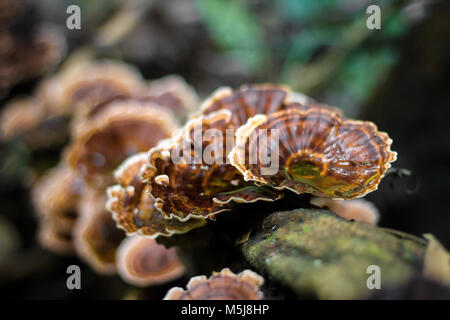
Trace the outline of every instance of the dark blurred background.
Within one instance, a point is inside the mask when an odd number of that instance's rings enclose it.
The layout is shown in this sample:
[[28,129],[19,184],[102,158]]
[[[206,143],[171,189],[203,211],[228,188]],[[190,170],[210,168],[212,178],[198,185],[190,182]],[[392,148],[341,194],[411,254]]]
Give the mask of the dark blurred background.
[[[37,25],[50,24],[64,35],[67,45],[65,56],[70,56],[77,48],[87,47],[99,57],[115,58],[137,66],[148,80],[173,73],[180,74],[204,97],[221,85],[238,86],[244,83],[263,82],[285,83],[317,100],[342,108],[347,116],[375,122],[380,130],[388,132],[393,141],[392,149],[398,152],[398,159],[393,166],[397,169],[383,180],[378,190],[365,197],[376,204],[381,213],[380,226],[418,235],[431,232],[449,249],[450,242],[450,2],[445,0],[376,1],[354,0],[325,0],[321,1],[299,0],[234,0],[108,1],[24,0],[24,10],[14,22],[13,32],[24,39]],[[119,298],[126,286],[116,277],[99,277],[91,271],[86,272],[84,294],[57,289],[65,286],[66,276],[65,269],[68,264],[83,264],[76,258],[63,258],[40,249],[35,240],[36,226],[29,198],[29,179],[57,163],[62,145],[36,150],[19,137],[1,145],[0,160],[0,296],[31,298],[72,298]],[[1,106],[14,97],[30,94],[42,76],[58,68],[55,66],[2,88],[0,99]],[[66,7],[74,3],[81,7],[82,30],[66,30]],[[369,30],[366,26],[366,8],[373,3],[381,6],[381,30]]]

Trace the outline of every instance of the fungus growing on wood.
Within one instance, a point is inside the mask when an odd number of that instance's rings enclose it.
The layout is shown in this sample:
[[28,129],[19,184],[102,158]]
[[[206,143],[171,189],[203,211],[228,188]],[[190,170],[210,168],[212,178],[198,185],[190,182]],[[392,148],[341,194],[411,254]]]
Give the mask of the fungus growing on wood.
[[106,206],[111,213],[119,228],[123,229],[129,236],[136,233],[144,236],[155,238],[160,235],[166,236],[170,236],[175,233],[185,233],[195,228],[203,226],[206,222],[202,219],[192,219],[186,222],[181,222],[176,219],[166,219],[154,206],[154,202],[148,191],[148,186],[141,180],[140,173],[142,167],[147,164],[148,158],[146,153],[139,153],[130,157],[121,164],[116,170],[114,174],[116,180],[119,184],[112,186],[107,189],[108,199]]
[[189,85],[186,82],[182,77],[175,75],[169,75],[155,80],[151,80],[148,85],[141,94],[145,97],[150,98],[158,104],[166,107],[172,111],[177,118],[183,119],[197,107],[198,103],[198,98],[194,89]]
[[73,170],[63,163],[50,170],[34,184],[31,195],[33,204],[38,215],[38,219],[43,223],[51,223],[69,232],[69,233],[77,217],[77,205],[84,188],[84,182]]
[[72,238],[71,228],[66,229],[60,225],[58,226],[53,220],[49,219],[41,219],[38,224],[37,236],[37,240],[40,245],[44,248],[49,250],[55,253],[65,255],[74,253],[74,248]]
[[139,286],[144,286],[155,285],[165,283],[178,278],[183,275],[185,270],[184,265],[179,261],[175,248],[167,249],[162,245],[157,244],[155,240],[135,235],[124,240],[118,249],[116,257],[118,274],[128,283]]
[[25,133],[35,128],[45,117],[45,112],[41,102],[37,99],[30,97],[28,98],[22,98],[16,99],[7,104],[2,112],[0,120],[1,140],[8,140],[14,137]]
[[79,126],[75,139],[67,151],[66,158],[69,165],[77,171],[89,182],[103,184],[111,182],[111,173],[121,162],[129,156],[139,152],[145,151],[156,145],[158,141],[169,136],[177,127],[171,115],[153,104],[147,104],[134,101],[128,101],[123,103],[119,102],[96,115]]
[[70,66],[60,74],[61,96],[61,104],[71,112],[75,112],[83,115],[89,112],[89,110],[99,104],[117,97],[126,96],[130,96],[140,91],[143,85],[141,76],[137,70],[130,66],[122,63],[107,60],[99,62],[83,61]]
[[[315,106],[304,108],[292,108],[267,115],[258,115],[248,120],[247,124],[237,130],[237,142],[229,156],[230,161],[243,175],[245,180],[261,184],[268,184],[277,189],[288,189],[297,193],[311,193],[317,196],[338,199],[350,199],[360,197],[369,192],[376,190],[379,183],[392,162],[396,160],[396,153],[390,150],[391,140],[386,133],[379,132],[373,123],[346,119],[332,109]],[[268,157],[275,156],[279,164],[265,163],[261,155],[261,149]],[[276,142],[276,148],[272,145],[272,141]]]
[[105,208],[105,197],[104,193],[93,189],[86,189],[79,203],[79,216],[75,224],[73,232],[73,238],[74,244],[77,254],[87,262],[93,269],[102,274],[114,274],[116,271],[116,251],[125,236],[123,230],[117,228],[115,223],[110,214]]
[[[243,180],[241,174],[233,167],[226,163],[226,144],[233,144],[234,136],[226,135],[231,113],[227,110],[222,110],[206,116],[200,116],[192,119],[172,138],[164,141],[149,151],[149,165],[143,175],[149,186],[149,190],[156,203],[156,207],[168,218],[176,217],[182,221],[186,221],[193,217],[213,219],[215,215],[221,212],[230,210],[230,201],[241,202],[254,202],[258,200],[275,201],[281,197],[281,193],[264,188],[260,188]],[[218,135],[212,136],[207,135],[214,131]]]
[[214,272],[210,279],[205,276],[198,276],[191,278],[184,291],[182,288],[177,287],[170,289],[163,300],[259,300],[263,299],[263,294],[260,289],[264,282],[264,278],[250,270],[245,270],[238,274],[235,274],[226,268],[219,272]]

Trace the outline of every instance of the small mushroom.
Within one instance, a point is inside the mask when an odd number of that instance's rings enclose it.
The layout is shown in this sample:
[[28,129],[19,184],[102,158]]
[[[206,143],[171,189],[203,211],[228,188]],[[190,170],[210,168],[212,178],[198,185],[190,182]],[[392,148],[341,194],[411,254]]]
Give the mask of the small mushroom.
[[119,228],[123,229],[128,235],[132,235],[136,233],[148,237],[155,238],[160,235],[166,236],[170,236],[175,233],[184,233],[196,228],[203,226],[206,222],[202,219],[192,219],[186,222],[181,222],[177,219],[166,219],[159,211],[155,209],[153,200],[148,192],[148,187],[142,180],[140,176],[140,170],[148,162],[147,153],[139,153],[130,157],[121,164],[116,170],[114,174],[118,185],[112,186],[107,189],[108,200],[106,206],[111,213]]
[[192,278],[187,285],[186,290],[176,287],[170,289],[163,300],[263,300],[263,293],[259,290],[264,282],[264,278],[250,270],[245,270],[238,274],[234,274],[230,269],[226,268],[219,272],[214,272],[210,279],[205,276],[197,276]]
[[79,204],[79,217],[74,225],[73,236],[74,244],[77,254],[81,257],[95,270],[101,274],[114,274],[116,271],[116,251],[125,236],[123,230],[117,228],[110,214],[105,208],[105,193],[95,189],[87,188],[83,194]]
[[370,202],[364,199],[342,200],[335,200],[327,198],[315,197],[310,199],[310,203],[316,206],[321,207],[328,207],[332,211],[338,215],[348,220],[352,220],[364,222],[374,225],[376,225],[379,219],[379,212],[375,206]]
[[138,286],[147,286],[165,283],[175,279],[183,275],[185,271],[184,265],[179,260],[174,248],[167,249],[162,245],[157,244],[155,240],[135,235],[124,240],[118,249],[116,257],[118,274],[128,283]]
[[[339,113],[330,108],[325,108],[318,106],[308,106],[304,108],[292,108],[267,115],[258,115],[248,120],[246,125],[239,128],[236,134],[237,143],[229,155],[230,162],[243,174],[245,180],[261,184],[268,184],[277,189],[288,189],[296,193],[311,193],[318,196],[336,199],[350,199],[360,197],[375,190],[392,162],[396,160],[396,153],[390,150],[391,140],[386,133],[378,131],[373,123],[346,119]],[[276,157],[280,164],[265,163],[261,155],[261,150]],[[256,156],[254,160],[250,162],[250,155]],[[274,145],[268,142],[275,141]]]

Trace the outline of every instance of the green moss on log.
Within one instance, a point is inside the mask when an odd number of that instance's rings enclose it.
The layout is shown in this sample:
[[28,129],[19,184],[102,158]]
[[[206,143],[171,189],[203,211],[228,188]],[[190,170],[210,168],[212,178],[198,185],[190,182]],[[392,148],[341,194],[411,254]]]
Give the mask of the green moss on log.
[[292,211],[276,212],[265,218],[260,228],[252,233],[249,240],[242,245],[242,252],[251,265],[259,271],[292,290],[298,298],[342,299],[364,298],[372,292],[367,287],[367,280],[370,275],[366,272],[369,265],[378,265],[381,270],[381,289],[385,285],[396,285],[408,280],[417,269],[421,267],[426,242],[414,237],[402,237],[386,230],[363,223],[347,221],[326,210],[297,209]]

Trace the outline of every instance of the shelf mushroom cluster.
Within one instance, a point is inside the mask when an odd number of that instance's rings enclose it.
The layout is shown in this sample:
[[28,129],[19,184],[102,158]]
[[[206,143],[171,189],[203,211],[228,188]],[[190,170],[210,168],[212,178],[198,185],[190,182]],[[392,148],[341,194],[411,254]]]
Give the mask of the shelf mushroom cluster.
[[[231,210],[233,202],[279,201],[287,192],[308,193],[332,201],[358,198],[375,189],[397,155],[390,150],[391,140],[372,123],[348,119],[337,109],[314,101],[281,85],[267,84],[244,86],[237,89],[219,88],[193,113],[197,103],[195,92],[179,77],[171,76],[146,83],[137,71],[129,66],[110,61],[96,62],[82,61],[69,66],[43,83],[35,96],[45,97],[55,114],[71,115],[70,143],[63,153],[60,164],[43,177],[34,185],[32,194],[39,220],[39,239],[47,248],[63,253],[74,251],[101,274],[119,273],[127,282],[140,286],[161,283],[178,277],[185,271],[174,251],[157,244],[153,238],[188,232],[202,226],[222,212]],[[174,290],[167,297],[197,297],[203,284],[227,283],[231,291],[221,291],[217,296],[235,295],[234,288],[246,287],[239,282],[244,279],[252,284],[244,298],[258,298],[262,280],[248,272],[236,276],[226,269],[208,279],[195,278],[186,291]],[[349,219],[356,215],[346,210]],[[276,161],[275,168],[266,158]],[[188,121],[180,127],[189,114]]]
[[[130,234],[138,233],[152,237],[158,236],[164,224],[165,230],[161,233],[181,233],[198,226],[198,219],[214,219],[217,214],[231,209],[231,202],[275,201],[281,198],[287,190],[298,194],[307,193],[320,197],[338,200],[347,200],[361,197],[375,190],[392,162],[396,160],[396,153],[390,150],[391,140],[386,133],[379,132],[373,123],[347,119],[339,109],[316,102],[283,86],[268,84],[246,86],[233,90],[229,88],[220,88],[200,106],[200,111],[193,115],[185,125],[168,139],[164,139],[148,152],[148,163],[143,155],[126,161],[116,172],[116,178],[120,185],[108,188],[109,208],[120,227]],[[151,201],[158,212],[158,221],[154,213],[150,216],[145,208]],[[263,157],[262,149],[268,157],[274,156],[278,165],[274,168]],[[209,153],[216,160],[210,163],[204,156]],[[125,180],[121,178],[125,171],[131,175]],[[265,174],[264,169],[271,170],[271,174]],[[185,228],[179,223],[186,223]]]
[[[119,273],[126,281],[139,286],[172,280],[183,273],[184,269],[173,250],[168,250],[151,239],[135,240],[127,239],[123,230],[119,229],[106,207],[106,189],[114,180],[114,169],[128,157],[149,150],[160,140],[168,137],[178,129],[179,124],[196,104],[196,94],[179,76],[170,76],[146,83],[137,71],[129,66],[111,61],[90,62],[84,61],[71,66],[53,77],[59,79],[51,94],[47,92],[44,96],[52,96],[61,113],[72,115],[69,144],[63,152],[60,164],[42,177],[33,185],[32,200],[38,213],[39,227],[39,239],[43,246],[60,253],[74,252],[86,261],[96,271],[103,274]],[[127,176],[128,172],[123,172],[120,178],[126,181],[134,176]],[[151,206],[143,201],[142,208]],[[156,215],[152,221],[160,221]]]

